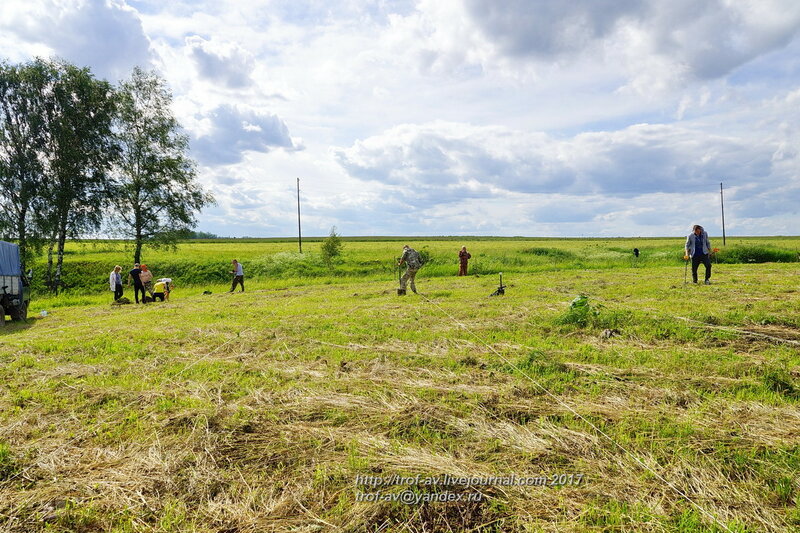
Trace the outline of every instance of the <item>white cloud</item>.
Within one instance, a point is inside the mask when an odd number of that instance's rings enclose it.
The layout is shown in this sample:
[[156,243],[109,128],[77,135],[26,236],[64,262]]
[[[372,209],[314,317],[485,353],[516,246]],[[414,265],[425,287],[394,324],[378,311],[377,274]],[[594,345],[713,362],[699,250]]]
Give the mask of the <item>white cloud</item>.
[[198,36],[186,37],[187,54],[194,62],[201,78],[223,84],[230,88],[236,89],[250,86],[253,82],[251,75],[254,64],[252,56],[235,43],[215,43]]
[[225,165],[241,161],[246,151],[255,151],[266,152],[272,149],[279,148],[294,150],[303,148],[292,140],[286,124],[275,115],[251,109],[246,109],[226,104],[216,108],[205,114],[199,122],[201,130],[195,132],[191,143],[193,155],[201,162],[210,165]]
[[591,46],[602,44],[602,40],[612,36],[625,21],[632,21],[641,17],[647,10],[647,4],[639,0],[575,0],[568,2],[552,2],[545,0],[509,0],[503,1],[465,0],[466,11],[470,19],[489,41],[496,43],[500,52],[513,56],[535,56],[548,60],[554,57],[579,53]]
[[741,184],[772,174],[772,157],[777,147],[772,145],[753,145],[751,140],[722,136],[676,126],[640,124],[619,131],[583,133],[567,139],[558,139],[543,133],[531,133],[498,127],[478,127],[454,123],[432,123],[424,125],[402,125],[334,152],[337,160],[353,177],[421,191],[437,190],[433,197],[447,199],[451,190],[468,197],[471,188],[485,195],[494,191],[628,196],[659,192],[692,192],[719,182],[722,176]]
[[[113,0],[4,0],[0,9],[0,31],[30,54],[55,55],[82,66],[89,65],[95,74],[115,80],[127,77],[134,66],[149,67],[152,59],[149,43],[136,12],[121,1]],[[14,35],[12,40],[7,35]]]
[[718,181],[725,181],[729,228],[740,233],[785,232],[797,218],[800,122],[800,3],[788,0],[572,0],[400,0],[324,2],[209,0],[6,0],[0,3],[0,46],[11,62],[55,53],[113,79],[127,75],[135,63],[150,63],[161,71],[175,94],[175,113],[191,135],[192,155],[201,162],[200,177],[220,201],[201,217],[201,229],[235,235],[277,235],[294,233],[294,178],[302,178],[304,221],[310,233],[325,234],[333,224],[348,234],[479,233],[565,235],[655,235],[686,231],[687,220],[706,220],[716,212]]
[[642,93],[650,93],[655,89],[667,90],[697,80],[708,80],[723,77],[738,67],[764,54],[784,47],[800,34],[800,4],[792,0],[713,0],[705,2],[690,0],[576,0],[568,2],[553,2],[549,0],[421,0],[412,14],[394,17],[392,35],[398,49],[410,52],[422,70],[458,73],[490,73],[536,80],[551,74],[553,69],[568,70],[590,62],[601,62],[618,76],[621,86],[628,86]]

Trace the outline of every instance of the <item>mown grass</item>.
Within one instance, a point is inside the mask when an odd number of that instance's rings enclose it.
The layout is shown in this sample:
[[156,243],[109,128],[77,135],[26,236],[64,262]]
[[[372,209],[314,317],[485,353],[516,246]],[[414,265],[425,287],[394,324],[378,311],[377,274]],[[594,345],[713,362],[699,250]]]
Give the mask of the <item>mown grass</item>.
[[[49,314],[22,325],[8,325],[0,338],[0,529],[15,531],[722,531],[787,531],[800,526],[797,473],[800,469],[799,320],[796,264],[717,265],[711,286],[684,285],[682,261],[670,266],[632,266],[517,272],[505,270],[506,296],[489,298],[497,283],[495,276],[446,277],[425,266],[417,280],[423,296],[396,297],[394,279],[298,278],[249,280],[247,293],[226,294],[227,285],[180,286],[169,303],[112,307],[106,291],[35,302]],[[546,487],[481,487],[485,498],[476,502],[406,504],[357,501],[356,475],[497,476],[585,474],[582,484]],[[539,246],[510,240],[505,254],[552,258],[552,254],[521,251]],[[575,320],[573,301],[582,293],[589,309]],[[433,492],[427,487],[388,486],[384,492]],[[362,243],[390,253],[398,243]],[[452,243],[430,241],[431,250],[449,250]],[[577,257],[585,242],[563,249]],[[451,485],[446,489],[467,494],[474,490]]]

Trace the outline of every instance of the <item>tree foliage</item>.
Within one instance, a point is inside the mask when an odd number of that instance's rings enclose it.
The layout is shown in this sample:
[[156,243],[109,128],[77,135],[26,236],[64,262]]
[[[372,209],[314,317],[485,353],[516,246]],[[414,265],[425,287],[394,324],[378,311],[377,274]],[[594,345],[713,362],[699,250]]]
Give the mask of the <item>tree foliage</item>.
[[[163,80],[154,73],[135,69],[131,77],[116,89],[105,80],[96,79],[88,68],[80,68],[61,60],[36,59],[19,65],[0,62],[0,236],[19,242],[23,268],[31,262],[49,239],[46,284],[56,290],[60,286],[65,243],[100,229],[104,221],[118,233],[134,241],[136,262],[140,259],[142,246],[173,243],[195,227],[197,211],[214,200],[195,181],[194,162],[187,156],[188,141],[171,111],[172,98]],[[53,251],[58,259],[53,271]]]
[[187,156],[188,137],[180,131],[180,126],[170,110],[172,96],[163,80],[155,72],[146,72],[136,67],[130,79],[120,84],[116,126],[120,152],[115,172],[115,181],[111,197],[114,208],[114,229],[122,236],[134,241],[134,262],[140,262],[142,246],[147,245],[174,245],[181,233],[196,226],[195,213],[214,200],[195,181],[195,163]]
[[50,72],[43,61],[38,60],[24,65],[0,64],[0,230],[5,238],[16,240],[19,244],[23,270],[30,263],[42,242],[45,208],[48,202],[45,193],[44,158],[47,148],[46,114],[48,89],[51,84]]
[[[47,208],[47,230],[51,237],[48,259],[47,278],[52,290],[57,290],[60,284],[66,238],[78,238],[85,233],[99,229],[103,218],[103,210],[107,203],[109,171],[117,153],[112,127],[116,107],[113,87],[108,82],[94,78],[88,68],[80,68],[62,61],[44,63],[49,72],[52,82],[46,110],[47,152],[45,158],[45,190],[49,200]],[[51,277],[53,245],[57,247],[57,262],[55,273]]]

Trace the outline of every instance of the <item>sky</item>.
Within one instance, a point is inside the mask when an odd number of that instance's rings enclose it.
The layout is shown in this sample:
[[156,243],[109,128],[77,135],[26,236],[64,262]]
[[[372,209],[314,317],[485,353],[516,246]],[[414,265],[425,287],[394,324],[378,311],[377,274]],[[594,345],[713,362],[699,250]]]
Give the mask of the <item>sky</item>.
[[469,235],[606,237],[687,235],[693,224],[701,224],[713,235],[721,235],[720,183],[724,184],[727,235],[798,235],[800,229],[800,3],[795,0],[405,0],[1,0],[0,5],[0,56],[14,63],[37,57],[62,57],[114,82],[128,77],[136,65],[159,72],[174,93],[174,113],[190,138],[190,155],[197,162],[198,180],[217,200],[200,214],[198,229],[224,236],[275,237],[297,234],[297,179],[299,178],[303,235],[326,235],[334,226],[341,235]]

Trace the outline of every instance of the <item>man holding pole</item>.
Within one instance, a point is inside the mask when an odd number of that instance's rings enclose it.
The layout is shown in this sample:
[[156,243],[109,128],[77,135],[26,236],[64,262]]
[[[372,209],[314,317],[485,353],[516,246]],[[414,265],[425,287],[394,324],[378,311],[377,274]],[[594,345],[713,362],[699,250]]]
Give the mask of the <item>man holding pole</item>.
[[242,264],[238,262],[235,258],[232,262],[233,269],[230,273],[233,275],[233,279],[231,288],[229,292],[233,293],[238,283],[241,288],[241,292],[244,292],[244,288],[243,279],[244,277]]
[[403,250],[403,254],[398,262],[399,266],[406,264],[407,268],[405,273],[400,279],[400,288],[398,291],[398,295],[405,295],[406,285],[410,280],[410,285],[412,292],[417,293],[414,280],[417,272],[422,265],[422,262],[419,253],[408,245],[404,245]]
[[710,285],[711,269],[710,253],[712,249],[707,233],[701,225],[694,225],[692,233],[688,235],[685,246],[685,254],[684,259],[687,260],[691,257],[692,267],[693,283],[698,283],[698,269],[701,262],[705,267],[705,279],[704,284]]

